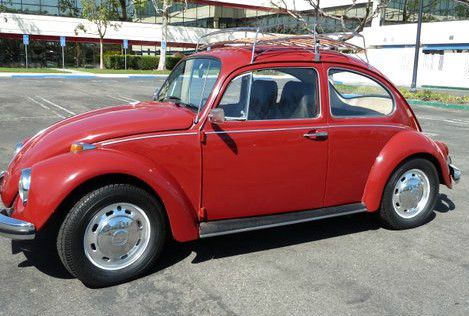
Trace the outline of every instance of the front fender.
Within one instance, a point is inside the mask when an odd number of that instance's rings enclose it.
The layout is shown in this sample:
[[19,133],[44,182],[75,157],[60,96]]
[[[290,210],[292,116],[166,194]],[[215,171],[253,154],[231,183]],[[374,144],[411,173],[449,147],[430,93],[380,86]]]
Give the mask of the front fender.
[[438,145],[431,139],[420,132],[412,130],[405,130],[394,135],[383,148],[377,157],[371,169],[365,188],[362,201],[366,206],[369,211],[375,211],[379,209],[383,193],[388,180],[394,171],[403,161],[412,156],[419,155],[424,155],[433,157],[438,163],[438,168],[441,173],[443,183],[451,188],[452,184],[446,159],[446,155]]
[[109,174],[122,174],[136,177],[151,187],[161,199],[166,209],[172,232],[175,239],[179,241],[188,241],[198,238],[198,223],[196,213],[187,196],[174,178],[165,170],[156,166],[149,160],[144,157],[109,149],[100,148],[90,151],[86,151],[76,154],[68,153],[56,156],[36,164],[32,167],[31,188],[28,202],[26,207],[22,207],[22,203],[16,203],[14,217],[31,222],[40,230],[65,199],[80,185],[94,178]]

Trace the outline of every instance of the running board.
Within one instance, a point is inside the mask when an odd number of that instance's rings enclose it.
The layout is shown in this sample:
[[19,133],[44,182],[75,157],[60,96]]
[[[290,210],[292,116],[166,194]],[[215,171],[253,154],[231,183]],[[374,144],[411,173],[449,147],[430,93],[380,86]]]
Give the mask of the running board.
[[364,212],[368,211],[362,203],[357,203],[340,206],[324,208],[312,210],[285,213],[273,215],[251,217],[235,219],[220,220],[200,223],[199,232],[201,238],[223,235],[275,227],[312,221],[328,218]]

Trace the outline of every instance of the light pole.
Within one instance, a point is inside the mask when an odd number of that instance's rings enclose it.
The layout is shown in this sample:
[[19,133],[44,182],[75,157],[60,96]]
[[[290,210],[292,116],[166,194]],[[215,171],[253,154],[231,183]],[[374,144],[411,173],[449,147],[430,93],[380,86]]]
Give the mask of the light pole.
[[417,79],[418,65],[420,49],[421,28],[422,26],[423,8],[423,4],[424,0],[419,0],[419,9],[418,20],[417,31],[415,49],[415,55],[414,60],[413,71],[412,82],[410,90],[412,92],[416,92],[417,88]]

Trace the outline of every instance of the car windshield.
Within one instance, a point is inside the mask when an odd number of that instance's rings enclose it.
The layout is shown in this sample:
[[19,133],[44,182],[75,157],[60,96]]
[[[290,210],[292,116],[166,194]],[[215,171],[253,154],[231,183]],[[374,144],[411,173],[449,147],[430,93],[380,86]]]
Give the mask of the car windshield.
[[191,58],[183,61],[177,65],[159,91],[157,98],[158,101],[170,101],[180,105],[188,107],[197,111],[203,107],[211,93],[220,73],[221,65],[220,61],[210,58]]

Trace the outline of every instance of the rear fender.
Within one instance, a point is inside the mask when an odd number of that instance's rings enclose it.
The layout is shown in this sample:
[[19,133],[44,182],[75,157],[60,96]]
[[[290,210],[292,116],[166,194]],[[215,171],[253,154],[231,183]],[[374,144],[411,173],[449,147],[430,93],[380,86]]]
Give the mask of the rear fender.
[[432,158],[432,162],[436,164],[437,169],[440,174],[441,182],[451,188],[452,184],[446,159],[446,155],[438,145],[431,139],[418,131],[412,130],[407,130],[398,133],[391,138],[378,155],[371,169],[365,188],[362,201],[366,206],[369,211],[375,211],[380,208],[382,196],[385,187],[394,170],[403,162],[407,159],[413,156],[424,156]]
[[76,154],[68,153],[59,155],[34,165],[32,169],[32,177],[30,194],[27,206],[23,208],[22,203],[16,203],[15,217],[31,222],[40,230],[65,199],[77,188],[88,181],[101,176],[113,174],[121,174],[131,176],[139,179],[151,187],[164,204],[174,238],[179,241],[188,241],[198,238],[198,222],[196,213],[187,196],[174,178],[165,170],[156,166],[149,160],[144,157],[109,149],[97,149]]

